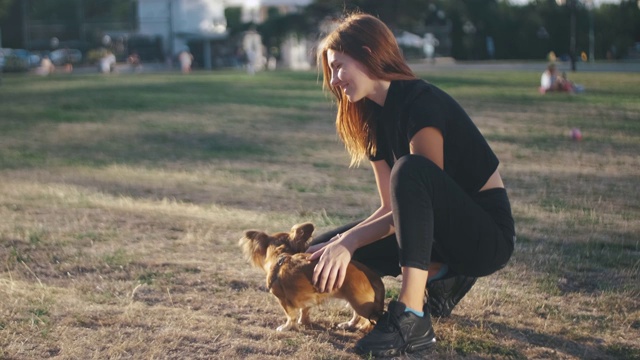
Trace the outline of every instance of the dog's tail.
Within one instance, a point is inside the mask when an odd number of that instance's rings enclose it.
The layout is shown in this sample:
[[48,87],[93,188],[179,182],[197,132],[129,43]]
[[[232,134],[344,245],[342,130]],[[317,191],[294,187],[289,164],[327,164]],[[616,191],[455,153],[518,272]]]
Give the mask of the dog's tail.
[[262,267],[266,253],[266,246],[265,241],[267,237],[265,233],[258,231],[253,230],[245,231],[244,237],[239,239],[238,244],[241,248],[244,255],[247,260],[257,267]]

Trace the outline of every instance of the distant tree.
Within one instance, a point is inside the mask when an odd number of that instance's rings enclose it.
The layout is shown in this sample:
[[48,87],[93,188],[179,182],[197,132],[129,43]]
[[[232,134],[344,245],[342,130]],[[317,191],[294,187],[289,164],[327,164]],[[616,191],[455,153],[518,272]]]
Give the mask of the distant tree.
[[[489,35],[495,44],[495,57],[503,59],[544,59],[549,52],[554,51],[558,56],[568,54],[570,39],[570,9],[566,6],[561,6],[554,0],[533,0],[521,5],[516,5],[506,0],[402,0],[392,1],[356,0],[346,3],[342,0],[316,0],[307,7],[305,13],[316,22],[327,16],[339,16],[344,13],[358,9],[379,17],[394,30],[404,30],[423,35],[427,27],[439,21],[451,23],[452,55],[458,59],[487,59],[486,39]],[[590,14],[583,0],[576,0],[576,49],[578,53],[589,50],[589,39],[590,15],[592,15],[595,32],[596,58],[603,59],[607,52],[614,52],[614,56],[618,58],[625,56],[628,48],[636,42],[640,42],[640,11],[637,0],[622,0],[620,4],[604,4],[597,8]],[[445,18],[438,20],[430,9],[438,9]]]
[[[491,37],[495,46],[495,59],[543,59],[551,50],[560,56],[569,53],[570,32],[569,7],[559,5],[555,0],[532,0],[522,5],[517,5],[507,0],[397,0],[391,1],[369,0],[314,0],[299,13],[279,14],[276,8],[269,9],[269,19],[258,27],[267,46],[276,46],[290,33],[310,34],[317,33],[319,24],[328,17],[340,17],[346,12],[361,11],[377,16],[394,31],[405,30],[422,36],[433,26],[450,24],[451,54],[458,59],[486,59],[488,55],[486,45],[486,37]],[[106,25],[111,30],[129,30],[135,23],[135,0],[64,0],[48,1],[30,0],[25,2],[12,0],[0,0],[0,26],[18,29],[10,34],[5,30],[3,36],[5,43],[18,46],[23,42],[22,29],[22,5],[26,4],[28,17],[31,21],[46,25],[64,25],[65,33],[59,38],[89,40],[96,38]],[[576,0],[576,49],[578,53],[589,50],[589,30],[591,18],[595,31],[595,57],[599,60],[604,59],[608,53],[615,58],[625,57],[629,48],[640,41],[640,11],[637,0],[623,0],[618,4],[604,4],[590,12],[585,6],[585,0]],[[240,7],[225,8],[228,29],[232,36],[248,29],[252,24],[242,24]],[[38,40],[36,36],[29,36],[30,41]],[[129,28],[113,28],[118,24]]]
[[45,23],[72,23],[85,20],[105,22],[127,22],[131,20],[135,7],[135,3],[130,0],[58,0],[54,1],[28,1],[28,12],[30,19],[41,21]]
[[263,42],[268,48],[277,47],[285,40],[285,37],[291,34],[298,34],[304,36],[309,33],[313,33],[315,24],[303,13],[298,13],[280,14],[276,8],[271,8],[267,20],[258,26],[258,31],[261,33]]
[[596,58],[605,59],[608,53],[613,58],[624,58],[628,53],[629,47],[635,43],[640,42],[640,10],[636,1],[624,0],[618,5],[614,4],[604,4],[595,12],[594,25],[596,29],[596,37],[595,41],[596,49]]
[[[554,16],[557,12],[557,5],[554,0],[545,1],[536,1],[520,6],[512,6],[505,2],[500,2],[491,22],[492,36],[495,42],[496,52],[496,58],[505,59],[543,59],[554,47],[552,41],[557,39],[553,36],[557,24]],[[564,36],[562,40],[564,45]]]
[[401,29],[409,31],[415,31],[419,28],[424,28],[424,18],[428,15],[429,4],[435,2],[434,0],[403,0],[387,1],[365,0],[357,0],[346,2],[342,0],[316,0],[307,7],[305,13],[318,23],[326,17],[338,17],[346,13],[357,11],[361,11],[378,17],[388,25],[392,30]]
[[[128,22],[131,18],[136,4],[130,0],[81,0],[83,15],[86,19],[93,21],[120,22]],[[76,3],[79,0],[75,0]]]
[[78,16],[77,7],[78,0],[59,0],[55,1],[27,1],[27,13],[30,20],[40,21],[44,23],[52,24],[56,23],[69,24],[69,25],[78,23],[77,14]]
[[242,7],[228,7],[224,9],[224,13],[227,23],[227,28],[230,34],[233,35],[239,32],[243,26],[241,17],[242,13]]
[[11,5],[13,0],[0,0],[0,19],[4,18],[7,14]]

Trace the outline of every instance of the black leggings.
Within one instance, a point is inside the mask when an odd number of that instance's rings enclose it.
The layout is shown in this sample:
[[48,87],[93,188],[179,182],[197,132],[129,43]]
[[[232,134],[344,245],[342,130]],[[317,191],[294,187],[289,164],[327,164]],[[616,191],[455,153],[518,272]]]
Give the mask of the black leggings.
[[[393,167],[391,175],[391,192],[395,233],[357,250],[352,258],[373,269],[381,275],[397,276],[401,273],[400,265],[427,270],[432,261],[447,264],[453,273],[478,277],[488,275],[504,267],[512,254],[515,241],[514,223],[506,190],[498,187],[469,196],[442,169],[421,155],[406,155],[399,159]],[[345,232],[362,221],[356,221],[315,237],[311,244],[326,242],[339,233]]]

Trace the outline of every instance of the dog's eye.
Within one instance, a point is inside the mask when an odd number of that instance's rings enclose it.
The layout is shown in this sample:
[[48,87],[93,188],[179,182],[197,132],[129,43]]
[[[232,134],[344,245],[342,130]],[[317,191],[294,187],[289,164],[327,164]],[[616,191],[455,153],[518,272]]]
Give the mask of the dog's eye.
[[284,262],[286,258],[285,256],[281,256],[278,260],[277,264],[278,266],[282,266],[282,265]]

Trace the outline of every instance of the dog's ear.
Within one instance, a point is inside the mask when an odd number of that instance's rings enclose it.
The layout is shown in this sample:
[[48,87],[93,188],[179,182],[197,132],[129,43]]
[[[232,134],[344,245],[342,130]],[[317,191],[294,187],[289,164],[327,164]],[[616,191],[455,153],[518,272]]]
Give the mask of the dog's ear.
[[256,266],[261,267],[265,256],[268,243],[269,237],[266,233],[260,231],[250,230],[245,232],[244,237],[241,238],[238,243],[242,250],[246,258],[252,262]]
[[315,228],[312,223],[304,223],[302,224],[298,224],[293,226],[291,232],[291,244],[299,251],[305,251],[307,248],[307,243],[311,237],[312,234]]
[[[260,248],[264,248],[268,245],[269,239],[269,235],[260,231],[250,230],[245,232],[244,241],[245,242],[250,242],[254,244],[253,246],[256,247]],[[241,238],[241,243],[243,242]]]
[[257,239],[260,234],[264,234],[263,232],[252,230],[250,230],[245,232],[245,237],[252,240],[257,240]]

